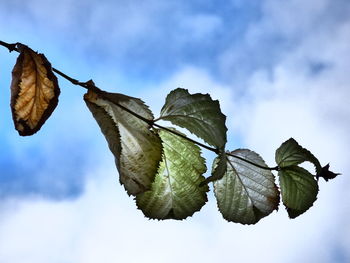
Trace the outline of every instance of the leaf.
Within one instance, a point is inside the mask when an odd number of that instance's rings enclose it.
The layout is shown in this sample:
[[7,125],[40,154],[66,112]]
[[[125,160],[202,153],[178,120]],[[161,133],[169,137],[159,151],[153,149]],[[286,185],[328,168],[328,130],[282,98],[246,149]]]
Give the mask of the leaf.
[[321,177],[323,177],[327,182],[329,179],[333,179],[337,176],[341,174],[339,173],[335,173],[331,171],[329,171],[329,169],[330,165],[328,163],[326,166],[322,167],[321,171],[316,175],[317,180]]
[[316,171],[317,175],[321,170],[321,166],[320,163],[316,157],[309,151],[306,149],[302,147],[292,138],[291,138],[285,142],[276,150],[275,159],[279,167],[285,167],[297,165],[305,161],[308,161],[314,164]]
[[219,153],[218,157],[214,159],[213,164],[212,175],[207,178],[202,184],[208,184],[209,182],[213,182],[220,179],[225,175],[227,168],[227,159],[226,161],[227,156],[226,156],[225,152],[220,152],[222,153]]
[[149,120],[153,120],[153,114],[146,105],[139,99],[116,93],[112,93],[102,92],[99,94],[90,91],[83,96],[86,103],[100,127],[108,143],[110,149],[115,156],[116,164],[120,177],[120,181],[124,186],[129,195],[135,195],[150,189],[159,165],[161,159],[162,149],[161,141],[158,135],[150,130],[150,126],[146,122],[139,119],[120,107],[125,107],[144,118]]
[[274,181],[274,176],[270,170],[266,170],[255,166],[242,160],[235,158],[229,155],[235,155],[262,166],[267,167],[262,158],[256,153],[247,149],[239,149],[227,154],[227,170],[223,178],[214,182],[214,192],[216,197],[219,210],[225,219],[229,221],[245,224],[255,224],[262,218],[268,215],[274,210],[278,209],[279,199],[279,194],[278,189]]
[[136,201],[138,208],[142,210],[145,216],[154,219],[175,219],[180,220],[193,215],[193,213],[200,210],[202,206],[206,203],[207,197],[206,193],[209,189],[207,185],[200,186],[200,183],[205,179],[202,175],[206,170],[205,161],[200,154],[200,148],[191,142],[164,130],[160,130],[159,132],[163,145],[164,150],[163,154],[163,158],[154,182],[153,182],[151,190],[136,196]]
[[220,149],[223,149],[227,140],[226,135],[227,129],[225,124],[226,116],[221,112],[219,103],[216,99],[214,102],[208,94],[190,94],[186,89],[177,88],[168,94],[165,104],[162,109],[160,119],[167,120],[174,124],[187,129],[192,133],[201,138],[207,143]]
[[51,115],[58,103],[58,99],[60,92],[56,76],[53,74],[50,62],[46,58],[43,54],[39,54],[23,44],[16,44],[20,53],[12,72],[11,95],[11,107],[14,124],[16,129],[22,137],[32,135],[37,132]]
[[283,202],[287,209],[290,218],[294,218],[298,216],[303,213],[311,207],[317,198],[318,189],[318,185],[312,174],[305,169],[297,166],[290,166],[279,171],[278,175],[279,177],[282,199]]

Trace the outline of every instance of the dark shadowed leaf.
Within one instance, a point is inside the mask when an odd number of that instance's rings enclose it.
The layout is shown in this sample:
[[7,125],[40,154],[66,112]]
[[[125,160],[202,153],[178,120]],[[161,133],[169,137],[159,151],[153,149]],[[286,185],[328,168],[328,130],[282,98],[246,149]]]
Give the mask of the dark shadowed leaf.
[[279,177],[282,199],[290,218],[294,218],[298,216],[303,213],[311,207],[317,198],[318,189],[318,185],[312,174],[303,168],[296,166],[290,166],[279,171],[278,175]]
[[160,119],[167,120],[174,124],[187,129],[192,133],[201,138],[209,144],[221,149],[223,149],[226,143],[226,135],[227,129],[225,124],[226,116],[221,112],[219,103],[217,100],[213,101],[208,94],[191,94],[185,89],[178,88],[169,93],[166,99],[165,105],[162,107]]
[[21,136],[28,136],[36,133],[50,116],[58,104],[58,99],[60,92],[56,76],[53,74],[51,65],[43,54],[39,54],[28,47],[19,43],[17,46],[20,53],[12,72],[11,95],[11,107],[14,124],[16,129]]
[[158,135],[151,130],[148,124],[119,107],[118,105],[125,107],[146,119],[152,120],[153,116],[150,110],[141,100],[120,94],[103,92],[99,95],[91,91],[85,94],[84,99],[106,138],[110,149],[114,155],[119,173],[121,182],[129,194],[135,195],[150,189],[159,165],[161,158],[162,148],[161,141]]
[[[274,182],[275,178],[271,171],[260,168],[231,156],[227,155],[227,170],[223,178],[214,182],[214,190],[219,209],[225,219],[229,221],[245,224],[255,224],[262,218],[268,215],[274,210],[278,209],[279,199],[279,192],[277,187]],[[255,163],[263,167],[267,167],[262,158],[255,152],[245,149],[239,149],[230,153]]]
[[329,171],[329,167],[330,167],[328,163],[326,166],[322,167],[322,168],[319,174],[316,175],[317,180],[321,177],[325,179],[325,181],[328,181],[329,179],[333,179],[337,176],[341,174],[339,173],[335,173],[331,171]]
[[199,186],[205,179],[202,175],[206,170],[205,161],[201,156],[199,147],[188,141],[164,130],[159,131],[164,150],[163,154],[163,158],[154,182],[150,191],[137,195],[136,200],[138,208],[142,210],[145,216],[154,219],[184,219],[189,216],[192,216],[194,212],[199,211],[208,199],[206,193],[209,189],[207,185]]
[[285,142],[276,150],[275,159],[279,167],[286,167],[290,166],[297,165],[304,162],[304,161],[308,161],[314,164],[317,173],[321,172],[321,167],[320,163],[316,157],[309,151],[306,149],[302,147],[292,138],[291,138]]

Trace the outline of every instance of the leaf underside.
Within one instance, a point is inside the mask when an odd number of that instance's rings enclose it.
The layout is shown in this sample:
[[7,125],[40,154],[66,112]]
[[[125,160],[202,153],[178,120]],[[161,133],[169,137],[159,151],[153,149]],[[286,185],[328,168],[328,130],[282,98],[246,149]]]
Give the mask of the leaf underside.
[[122,105],[146,119],[153,120],[153,115],[147,106],[139,99],[116,93],[101,92],[99,95],[90,91],[83,96],[86,103],[101,129],[108,143],[110,150],[114,154],[117,168],[119,172],[120,181],[124,186],[129,195],[135,195],[147,191],[151,186],[158,168],[162,153],[162,148],[161,141],[158,135],[151,130],[148,124],[122,109],[117,105]]
[[51,65],[43,54],[39,54],[23,44],[17,44],[20,54],[12,71],[11,94],[11,105],[12,115],[15,127],[21,136],[27,136],[32,135],[37,132],[51,115],[58,103],[58,99],[60,92],[57,79],[52,70]]
[[284,169],[280,170],[278,174],[279,178],[282,198],[282,200],[286,208],[290,218],[295,218],[309,209],[317,198],[318,189],[318,185],[312,174],[305,169],[297,166],[291,166]]
[[[268,215],[274,210],[278,209],[279,199],[279,192],[275,182],[275,178],[271,171],[259,168],[236,158],[227,155],[227,170],[223,178],[214,182],[214,192],[216,197],[219,210],[225,219],[229,221],[245,224],[255,224],[262,218]],[[262,158],[255,152],[245,149],[239,149],[230,153],[260,165],[267,167]]]
[[157,174],[155,180],[152,185],[151,190],[136,196],[136,203],[139,209],[141,209],[145,216],[152,219],[175,219],[180,220],[193,215],[197,210],[198,212],[208,199],[206,193],[209,189],[207,185],[199,186],[205,179],[202,175],[206,170],[205,160],[201,156],[200,148],[191,142],[188,141],[164,130],[158,130],[164,147],[162,160]]
[[162,109],[160,119],[167,120],[174,124],[187,129],[192,133],[202,139],[207,143],[220,149],[223,149],[227,140],[226,135],[227,129],[225,124],[226,116],[221,112],[219,102],[216,100],[212,100],[209,94],[190,94],[186,89],[177,88],[168,94],[165,104]]

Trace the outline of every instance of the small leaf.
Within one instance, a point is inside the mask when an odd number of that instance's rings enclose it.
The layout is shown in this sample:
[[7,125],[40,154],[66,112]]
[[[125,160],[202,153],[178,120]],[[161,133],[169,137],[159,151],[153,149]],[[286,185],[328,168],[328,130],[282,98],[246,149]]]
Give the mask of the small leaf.
[[304,162],[304,161],[308,161],[314,164],[316,171],[317,175],[321,170],[321,166],[320,163],[316,157],[309,151],[306,149],[302,147],[292,138],[291,138],[285,142],[276,150],[275,159],[279,167],[285,167],[297,165]]
[[329,171],[329,164],[325,165],[327,166],[322,167],[322,168],[319,174],[316,175],[317,180],[321,177],[323,177],[327,182],[329,179],[333,179],[337,176],[341,174],[339,173],[335,173],[331,171]]
[[297,166],[290,166],[279,171],[278,175],[279,177],[282,199],[283,202],[287,209],[290,218],[294,218],[298,216],[303,213],[311,207],[317,198],[318,189],[318,185],[312,174],[305,169]]
[[166,99],[165,105],[162,107],[160,119],[167,120],[178,126],[185,128],[209,144],[221,149],[225,146],[227,140],[226,135],[227,129],[225,124],[226,116],[221,112],[219,102],[216,100],[212,100],[209,94],[191,94],[185,89],[178,88],[169,93]]
[[225,152],[221,152],[218,156],[219,157],[215,158],[213,162],[212,175],[207,178],[206,179],[201,185],[210,183],[208,182],[213,182],[220,179],[225,175],[227,168],[227,159],[226,161],[227,156],[226,156]]
[[86,103],[100,127],[115,158],[120,177],[120,181],[124,186],[128,194],[135,195],[150,189],[159,165],[161,159],[162,147],[159,136],[150,130],[150,125],[122,109],[118,105],[125,107],[144,118],[149,120],[153,120],[153,115],[147,106],[139,99],[116,93],[101,92],[101,95],[90,91],[83,96]]
[[50,116],[58,104],[58,99],[60,92],[57,79],[52,70],[51,65],[43,54],[39,54],[23,44],[16,44],[20,53],[12,72],[11,95],[11,107],[14,124],[16,129],[22,137],[32,135],[38,131]]
[[209,189],[207,185],[200,186],[200,183],[205,179],[202,175],[206,170],[205,161],[200,154],[200,148],[191,142],[177,136],[164,130],[160,130],[159,133],[164,147],[163,158],[154,182],[150,191],[137,195],[136,200],[138,208],[142,210],[145,216],[154,219],[175,219],[180,220],[193,215],[193,213],[200,210],[202,206],[206,203],[207,197],[206,193]]
[[[244,161],[233,157],[227,154],[227,170],[223,178],[214,182],[214,191],[219,209],[225,219],[229,221],[245,224],[255,224],[262,218],[268,215],[274,210],[278,209],[279,199],[279,194],[278,189],[274,181],[275,179],[271,171],[260,168]],[[239,149],[230,153],[262,166],[267,167],[262,158],[255,152],[245,149]]]

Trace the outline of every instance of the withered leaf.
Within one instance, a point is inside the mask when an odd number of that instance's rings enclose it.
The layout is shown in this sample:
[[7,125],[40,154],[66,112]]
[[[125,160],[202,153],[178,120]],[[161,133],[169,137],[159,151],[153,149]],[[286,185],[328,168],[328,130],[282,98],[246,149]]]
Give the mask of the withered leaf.
[[58,97],[60,93],[56,76],[53,74],[51,65],[44,55],[36,52],[26,46],[21,44],[17,44],[17,47],[20,53],[12,72],[11,95],[11,107],[14,124],[16,129],[22,137],[32,135],[38,131],[50,116],[58,104]]
[[326,166],[322,167],[321,171],[316,176],[317,180],[321,177],[323,177],[325,181],[328,181],[329,179],[333,179],[337,176],[341,174],[339,173],[335,173],[329,170],[330,165],[328,163]]

